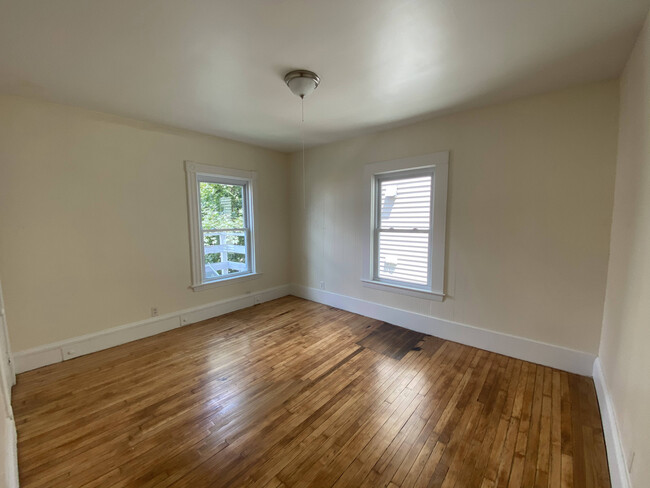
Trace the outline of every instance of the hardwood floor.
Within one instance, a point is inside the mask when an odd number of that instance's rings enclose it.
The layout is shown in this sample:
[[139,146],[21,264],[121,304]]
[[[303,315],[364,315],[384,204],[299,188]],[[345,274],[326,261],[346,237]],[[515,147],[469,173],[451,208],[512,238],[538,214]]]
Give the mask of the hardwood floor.
[[579,376],[416,333],[361,316],[292,297],[287,297],[118,347],[21,374],[13,393],[19,441],[20,480],[22,488],[41,487],[353,487],[609,487],[608,471],[601,423],[592,379]]

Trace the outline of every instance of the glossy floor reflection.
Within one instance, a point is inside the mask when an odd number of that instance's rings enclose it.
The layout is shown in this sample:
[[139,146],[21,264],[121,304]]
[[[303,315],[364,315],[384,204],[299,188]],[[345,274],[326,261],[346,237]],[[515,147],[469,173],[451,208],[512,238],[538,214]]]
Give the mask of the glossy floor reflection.
[[297,298],[287,297],[135,342],[19,375],[14,394],[22,487],[308,487],[453,486],[457,487],[610,486],[602,430],[592,379],[586,378],[398,328],[375,320]]

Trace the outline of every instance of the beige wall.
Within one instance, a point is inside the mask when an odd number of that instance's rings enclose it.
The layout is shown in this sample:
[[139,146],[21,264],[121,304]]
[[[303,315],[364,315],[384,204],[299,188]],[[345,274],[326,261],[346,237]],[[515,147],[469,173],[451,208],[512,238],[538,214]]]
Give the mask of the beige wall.
[[[13,349],[17,351],[148,318],[153,305],[162,314],[288,283],[288,166],[285,154],[210,136],[161,127],[126,119],[64,106],[11,97],[0,97],[0,276],[2,280]],[[188,221],[184,160],[259,171],[258,225],[259,261],[263,274],[261,279],[198,292],[191,291]]]
[[[322,280],[326,290],[432,316],[593,353],[598,351],[605,289],[615,169],[618,108],[618,85],[613,81],[546,94],[488,108],[465,112],[308,150],[304,206],[300,154],[293,154],[292,175],[292,277],[294,282],[318,289]],[[362,208],[362,171],[365,163],[424,154],[444,150],[451,150],[447,230],[448,241],[446,287],[449,297],[442,303],[366,288],[361,285],[361,253],[365,224]]]
[[628,62],[621,80],[619,139],[610,257],[600,353],[601,364],[614,407],[628,464],[635,452],[631,475],[634,487],[647,486],[650,479],[650,210],[650,31],[649,18]]

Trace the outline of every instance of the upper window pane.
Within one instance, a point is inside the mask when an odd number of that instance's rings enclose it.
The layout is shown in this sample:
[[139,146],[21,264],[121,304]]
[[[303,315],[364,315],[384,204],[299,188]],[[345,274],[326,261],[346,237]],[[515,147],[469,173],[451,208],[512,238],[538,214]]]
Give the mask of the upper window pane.
[[240,229],[245,227],[244,214],[244,185],[238,185],[208,182],[199,182],[201,209],[201,222],[203,230],[220,229]]
[[379,214],[379,228],[401,230],[408,229],[429,230],[431,218],[431,193],[432,175],[426,175],[407,178],[379,180],[380,201],[381,207]]

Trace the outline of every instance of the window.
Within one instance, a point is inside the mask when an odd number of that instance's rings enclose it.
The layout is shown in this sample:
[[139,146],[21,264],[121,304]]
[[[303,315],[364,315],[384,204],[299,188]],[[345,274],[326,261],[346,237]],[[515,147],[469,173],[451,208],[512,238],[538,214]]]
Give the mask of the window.
[[365,254],[363,280],[368,286],[441,300],[444,296],[444,272],[446,201],[448,152],[418,157],[366,165],[365,176],[367,180],[369,213],[371,226]]
[[227,283],[234,279],[255,277],[253,200],[255,172],[214,167],[190,162],[186,162],[192,255],[192,285],[195,289]]
[[376,250],[374,262],[374,276],[377,280],[425,288],[430,285],[429,258],[432,225],[431,203],[433,176],[433,168],[427,168],[423,170],[407,171],[377,175],[376,179],[375,224],[375,242]]

